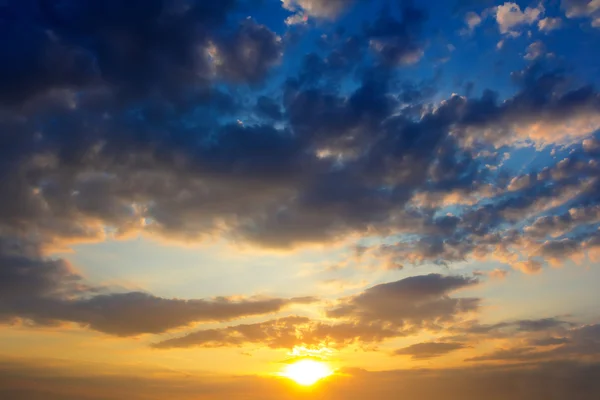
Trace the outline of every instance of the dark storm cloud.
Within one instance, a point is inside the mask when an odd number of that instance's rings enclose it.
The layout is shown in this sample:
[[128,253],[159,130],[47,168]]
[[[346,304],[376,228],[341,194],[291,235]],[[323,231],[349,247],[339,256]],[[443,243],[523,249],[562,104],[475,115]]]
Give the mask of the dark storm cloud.
[[412,345],[402,349],[399,349],[394,352],[395,355],[406,355],[410,356],[414,359],[428,359],[438,357],[467,347],[466,345],[459,343],[428,342],[426,343],[420,343]]

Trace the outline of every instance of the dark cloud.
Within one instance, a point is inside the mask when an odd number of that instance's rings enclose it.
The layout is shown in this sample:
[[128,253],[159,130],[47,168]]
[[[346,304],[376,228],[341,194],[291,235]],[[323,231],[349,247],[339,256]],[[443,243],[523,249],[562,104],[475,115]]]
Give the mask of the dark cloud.
[[[48,240],[98,240],[104,233],[103,225],[109,225],[122,234],[144,230],[180,238],[197,239],[226,227],[227,234],[269,246],[285,247],[299,243],[325,241],[356,232],[412,229],[419,240],[399,244],[394,253],[402,262],[443,262],[463,260],[475,251],[499,243],[510,231],[498,231],[502,226],[522,220],[523,215],[544,199],[552,200],[570,187],[575,187],[597,172],[591,163],[583,168],[563,163],[530,178],[503,190],[493,201],[466,209],[461,215],[431,218],[432,211],[405,209],[414,194],[472,193],[482,189],[488,178],[474,152],[462,148],[447,132],[456,121],[455,105],[463,100],[453,99],[417,121],[402,115],[390,116],[397,104],[388,93],[388,81],[365,78],[361,87],[348,98],[318,89],[292,89],[284,102],[290,129],[277,129],[268,125],[218,124],[216,118],[236,106],[225,92],[204,92],[204,100],[191,109],[170,108],[161,103],[142,105],[134,112],[115,112],[110,96],[105,100],[97,94],[79,97],[77,110],[56,103],[51,125],[40,115],[24,114],[41,120],[42,131],[19,118],[5,119],[8,134],[3,136],[6,153],[3,190],[6,194],[3,224],[12,229],[34,229]],[[188,128],[189,118],[198,115],[208,116]],[[182,120],[174,129],[172,117],[183,112]],[[207,128],[204,134],[191,134],[191,130]],[[277,107],[271,107],[270,114],[278,116]]]
[[242,23],[240,27],[233,36],[225,38],[218,42],[215,49],[215,59],[217,73],[226,78],[233,81],[254,83],[262,80],[270,69],[280,60],[283,48],[281,39],[264,25],[259,25],[249,20]]
[[469,334],[480,335],[488,335],[495,337],[511,336],[521,332],[528,333],[542,332],[546,333],[556,331],[561,331],[573,325],[571,322],[558,318],[554,318],[531,319],[526,320],[506,321],[488,325],[475,324],[464,328],[460,328],[462,332]]
[[395,355],[407,355],[417,360],[422,359],[428,359],[438,357],[467,347],[466,345],[459,343],[428,342],[424,343],[420,343],[409,346],[405,348],[399,349],[394,352]]
[[260,96],[257,100],[255,108],[257,113],[261,116],[269,118],[275,120],[280,120],[283,116],[283,112],[281,106],[274,100],[268,97],[264,96]]
[[250,344],[266,346],[274,348],[293,348],[298,343],[297,331],[299,326],[307,324],[311,320],[303,317],[288,317],[261,323],[233,326],[222,329],[214,329],[198,331],[189,334],[179,338],[168,339],[153,346],[156,348],[180,348],[196,346],[210,347],[233,346],[238,346]]
[[546,338],[536,339],[530,341],[531,346],[541,346],[539,347],[548,346],[554,346],[569,343],[569,339],[565,338],[550,337]]
[[226,321],[247,316],[274,313],[291,304],[313,302],[314,298],[296,298],[292,299],[262,298],[230,299],[225,297],[202,300],[167,299],[140,292],[128,292],[112,293],[106,288],[96,287],[86,284],[82,276],[65,261],[44,258],[37,247],[11,238],[1,238],[0,246],[0,319],[7,322],[18,318],[38,324],[53,324],[61,322],[73,322],[97,331],[119,336],[130,336],[148,333],[156,334],[197,322],[210,321]]
[[523,347],[525,348],[505,349],[501,349],[485,355],[479,356],[474,357],[466,359],[465,361],[475,362],[492,361],[513,361],[536,360],[543,358],[541,353],[535,352],[535,348],[531,347]]
[[[501,105],[491,91],[476,100],[453,96],[432,110],[418,104],[433,92],[432,84],[405,86],[399,97],[390,69],[368,69],[361,74],[359,87],[348,95],[319,82],[324,73],[317,68],[315,80],[302,76],[287,81],[280,102],[263,96],[246,102],[235,90],[204,83],[200,87],[168,85],[180,100],[170,100],[160,81],[155,86],[161,95],[123,102],[122,91],[134,93],[135,79],[144,80],[146,90],[154,86],[153,72],[136,74],[136,79],[114,77],[100,68],[104,81],[78,93],[69,89],[69,85],[51,84],[61,89],[28,101],[27,106],[3,117],[3,189],[2,225],[12,231],[36,231],[42,241],[55,244],[103,239],[106,227],[122,236],[143,231],[185,240],[195,240],[218,233],[273,248],[333,240],[355,233],[410,232],[415,239],[385,250],[400,263],[458,262],[507,238],[500,228],[523,219],[521,215],[544,198],[552,199],[594,173],[593,166],[564,178],[537,176],[517,191],[499,187],[500,196],[484,205],[476,205],[456,215],[434,218],[435,209],[411,209],[413,197],[477,196],[496,179],[486,168],[480,151],[465,145],[473,140],[473,130],[495,131],[492,142],[506,139],[505,121],[534,121],[541,117],[557,120],[591,114],[598,106],[597,94],[589,88],[560,91],[561,75],[528,71],[518,77],[522,90]],[[152,32],[170,21],[182,27],[200,24],[197,30],[208,53],[212,50],[216,71],[233,78],[256,83],[278,59],[281,47],[274,33],[248,19],[237,28],[216,29],[233,5],[225,2],[204,11],[199,3],[188,9],[164,8],[158,17],[150,13],[139,24]],[[326,61],[327,69],[346,72],[354,59],[360,58],[362,38],[353,36],[339,39],[325,58],[317,56],[316,63]],[[383,23],[365,31],[377,38],[412,28],[424,15],[408,5],[406,21]],[[148,52],[174,62],[185,62],[185,57],[175,57],[167,43],[155,43],[148,39],[144,44],[165,46],[164,53],[151,47]],[[142,62],[145,68],[152,68],[144,57],[114,61],[115,74],[127,72],[124,64]],[[259,115],[263,124],[230,123],[232,119],[245,113]],[[80,27],[94,35],[105,30],[101,19]],[[111,25],[128,24],[136,11],[131,9]],[[107,8],[93,13],[76,7],[72,12],[105,15]],[[186,75],[158,71],[156,77]],[[401,108],[408,101],[421,111]],[[183,39],[177,45],[189,46]]]
[[[471,358],[466,360],[475,362],[488,361],[506,361],[525,362],[541,360],[580,359],[596,360],[600,358],[600,324],[577,327],[564,332],[565,337],[548,337],[530,340],[531,347],[515,347],[497,350],[491,353]],[[553,346],[553,348],[548,350],[548,346]]]
[[355,318],[365,323],[380,322],[402,327],[435,325],[449,322],[462,313],[476,310],[479,305],[479,298],[453,298],[448,295],[460,289],[471,287],[479,282],[475,279],[458,276],[444,276],[437,274],[410,277],[399,281],[375,286],[358,295],[341,300],[340,305],[328,310],[327,315],[333,318]]
[[250,345],[258,347],[265,346],[276,349],[280,348],[291,349],[300,346],[316,347],[323,346],[330,348],[342,348],[353,344],[364,345],[381,342],[394,337],[406,335],[405,333],[393,328],[376,323],[365,324],[360,322],[336,323],[327,323],[315,321],[305,317],[296,317],[283,318],[254,324],[230,326],[226,328],[203,330],[193,332],[181,337],[164,340],[153,345],[154,348],[162,349],[196,347],[205,347],[209,348],[231,346],[246,346]]
[[293,348],[297,346],[327,346],[333,348],[339,348],[354,344],[365,345],[415,333],[424,328],[432,330],[440,330],[443,324],[452,321],[462,313],[476,310],[480,299],[468,298],[451,298],[447,295],[457,290],[477,284],[477,280],[454,276],[443,276],[433,274],[408,278],[400,281],[376,286],[368,289],[362,293],[353,297],[341,299],[341,305],[327,310],[327,316],[335,321],[323,322],[301,317],[289,317],[248,325],[237,325],[224,328],[197,331],[178,338],[170,339],[157,343],[154,347],[165,348],[201,346],[206,347],[237,346],[250,344],[268,346],[274,348]]
[[[3,103],[19,102],[54,89],[87,89],[107,84],[122,96],[161,96],[181,102],[209,84],[215,72],[222,78],[239,82],[258,82],[278,60],[282,50],[281,41],[268,28],[247,20],[236,29],[227,25],[227,18],[243,1],[225,0],[213,5],[202,2],[185,2],[174,0],[123,3],[115,0],[66,1],[46,0],[28,0],[24,2],[11,2],[3,8],[5,22],[1,51],[3,58],[0,85]],[[17,42],[8,37],[19,37]]]
[[370,47],[380,58],[383,63],[389,66],[393,66],[413,64],[420,60],[424,52],[424,46],[420,37],[419,37],[423,23],[426,19],[426,13],[422,10],[414,7],[410,1],[403,2],[401,9],[402,19],[397,21],[392,15],[389,9],[384,9],[379,18],[367,30],[367,36],[370,40]]

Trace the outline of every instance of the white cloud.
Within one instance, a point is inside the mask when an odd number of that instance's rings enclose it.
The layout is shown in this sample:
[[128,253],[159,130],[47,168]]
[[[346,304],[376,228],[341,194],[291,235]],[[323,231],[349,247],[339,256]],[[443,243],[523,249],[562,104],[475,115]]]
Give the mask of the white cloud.
[[546,17],[548,18],[541,19],[538,23],[538,29],[543,32],[549,32],[553,30],[559,29],[562,25],[562,19],[560,18],[554,18]]
[[509,2],[504,3],[504,5],[498,6],[496,10],[496,19],[499,26],[500,32],[504,34],[513,32],[514,28],[524,25],[531,25],[540,19],[545,10],[542,4],[539,4],[536,8],[528,7],[522,10],[518,4]]
[[288,25],[302,23],[306,22],[309,17],[332,19],[338,16],[341,12],[352,4],[355,0],[281,0],[283,8],[296,13],[285,20]]

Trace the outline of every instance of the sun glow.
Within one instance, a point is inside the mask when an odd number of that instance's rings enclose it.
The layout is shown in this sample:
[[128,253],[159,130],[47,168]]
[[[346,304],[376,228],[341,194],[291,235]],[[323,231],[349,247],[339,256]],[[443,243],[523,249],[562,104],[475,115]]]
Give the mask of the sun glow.
[[310,360],[302,360],[289,365],[283,370],[282,376],[286,377],[303,386],[309,386],[314,384],[320,380],[325,378],[333,374],[333,372],[326,363]]

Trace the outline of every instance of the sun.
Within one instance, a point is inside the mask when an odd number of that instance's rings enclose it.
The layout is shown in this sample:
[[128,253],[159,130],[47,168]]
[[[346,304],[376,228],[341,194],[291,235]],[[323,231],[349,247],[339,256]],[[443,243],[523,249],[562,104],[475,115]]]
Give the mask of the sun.
[[303,386],[309,386],[314,384],[320,380],[325,378],[333,374],[333,372],[326,363],[311,360],[302,360],[286,366],[281,376],[286,377]]

